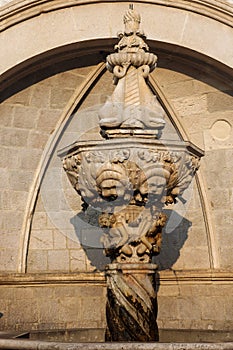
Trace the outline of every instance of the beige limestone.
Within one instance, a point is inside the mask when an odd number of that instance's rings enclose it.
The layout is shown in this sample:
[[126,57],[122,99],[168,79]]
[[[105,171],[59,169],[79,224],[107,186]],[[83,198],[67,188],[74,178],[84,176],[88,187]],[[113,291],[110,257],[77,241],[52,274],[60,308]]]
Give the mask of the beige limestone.
[[[4,329],[28,329],[70,327],[104,327],[105,283],[102,276],[102,286],[97,286],[98,280],[89,281],[87,277],[93,268],[78,240],[71,235],[66,236],[56,227],[45,209],[40,195],[34,203],[35,207],[30,235],[25,245],[29,244],[27,270],[33,273],[33,278],[22,287],[22,280],[29,274],[21,274],[17,281],[13,281],[22,261],[22,255],[18,253],[22,243],[21,229],[29,190],[32,184],[36,168],[50,136],[56,129],[57,122],[71,95],[76,88],[75,81],[80,86],[92,68],[86,60],[87,66],[54,75],[48,71],[48,77],[39,82],[28,81],[29,86],[7,98],[1,106],[1,169],[0,194],[1,216],[0,265],[4,275],[1,276],[0,311],[4,313],[1,323]],[[206,66],[206,62],[199,65],[194,58],[180,59],[170,50],[170,57],[156,51],[159,56],[159,65],[155,76],[165,95],[176,111],[177,115],[190,139],[207,151],[202,163],[204,181],[204,193],[199,191],[199,186],[194,186],[188,209],[183,216],[193,224],[188,229],[186,241],[178,235],[166,234],[167,244],[175,250],[174,258],[179,257],[176,261],[163,262],[166,267],[172,268],[174,272],[164,271],[160,273],[160,284],[158,292],[159,304],[159,324],[160,328],[232,329],[232,234],[231,236],[233,202],[232,165],[232,133],[226,140],[214,138],[213,126],[221,120],[225,120],[232,127],[232,78],[215,72],[216,61],[212,66]],[[227,64],[230,50],[221,46],[227,44],[229,29],[221,31],[226,25],[215,21],[216,27],[226,41],[217,36],[220,47],[213,46],[214,53],[209,53],[212,49],[212,40],[206,41],[211,19],[206,22],[206,33],[202,43],[199,39],[193,44],[191,38],[183,37],[188,48],[196,48],[200,51]],[[5,47],[5,39],[14,48],[15,56],[8,49],[3,53],[7,60],[1,61],[13,66],[17,55],[20,62],[40,51],[46,50],[51,46],[41,45],[40,36],[37,43],[32,43],[34,51],[26,52],[32,48],[14,46],[20,32],[15,24],[3,38]],[[80,111],[99,103],[104,103],[107,95],[111,94],[113,88],[110,73],[105,73],[98,81],[80,107]],[[165,27],[161,29],[161,23],[156,24],[160,31],[156,33],[150,25],[152,19],[149,5],[141,4],[139,9],[148,22],[144,21],[143,26],[152,39],[171,41],[177,33],[171,34]],[[84,122],[78,113],[71,119],[81,133],[90,129],[96,132],[95,111],[92,107],[91,118]],[[75,194],[68,191],[65,183],[66,199],[68,206],[75,214],[81,205],[75,201]],[[50,302],[59,309],[62,296],[65,300],[55,321],[45,313]],[[80,277],[83,282],[82,288],[71,276],[68,282],[62,272],[79,274],[81,270],[89,272]],[[82,320],[71,311],[65,313],[70,302],[74,309],[85,313],[86,308],[89,316]],[[196,15],[190,14],[187,18],[187,23],[190,27],[201,19],[205,22],[206,16]],[[96,303],[100,304],[98,312],[92,318],[91,309],[88,304],[92,298],[98,298],[91,306],[95,308]],[[159,13],[176,13],[174,9],[155,6]],[[211,275],[208,267],[222,268],[222,272]],[[125,4],[113,4],[121,14],[125,11]],[[214,245],[208,232],[209,223],[213,226]],[[19,26],[26,26],[27,22],[36,25],[38,17],[34,17]],[[79,7],[69,12],[68,18],[74,19]],[[108,35],[115,36],[115,28],[119,27],[115,18],[114,27]],[[78,40],[74,32],[65,43]],[[61,10],[59,21],[67,14],[67,10]],[[207,197],[208,209],[203,202],[203,193]],[[211,262],[211,257],[214,253],[217,257],[216,263]],[[56,282],[64,284],[61,290],[53,279],[56,275]],[[93,12],[100,9],[99,5],[93,5]],[[63,215],[67,208],[62,201]],[[48,23],[52,14],[44,14],[47,18]],[[49,280],[45,275],[46,271],[51,275]],[[18,313],[17,324],[13,315]],[[16,35],[15,40],[9,41],[11,36]],[[185,220],[180,227],[187,227]],[[200,29],[192,27],[192,33]],[[35,303],[35,312],[30,310]],[[23,310],[26,306],[28,311],[26,315]],[[93,37],[98,37],[93,29]],[[70,312],[72,321],[68,321]],[[113,8],[110,18],[115,13]],[[196,269],[193,274],[189,269]],[[54,30],[55,37],[59,31]],[[91,4],[85,11],[91,9]],[[179,271],[184,269],[184,275]],[[29,299],[29,305],[25,306]]]
[[[35,340],[28,341],[22,340],[21,341],[10,339],[5,340],[0,340],[0,345],[7,349],[24,349],[29,346],[31,350],[32,349],[37,349],[42,346],[43,347],[51,349],[57,349],[58,345],[61,350],[69,349],[74,346],[78,350],[83,349],[84,344],[75,342],[67,344],[63,342],[59,342]],[[220,342],[216,344],[210,343],[209,342],[187,343],[184,342],[180,344],[173,342],[167,343],[159,343],[156,348],[159,350],[164,350],[168,348],[180,350],[186,349],[187,350],[193,350],[197,349],[206,350],[231,350],[233,345],[232,342],[224,343],[226,342]],[[85,344],[85,348],[88,350],[117,350],[120,345],[122,349],[129,350],[154,350],[154,344],[148,343],[120,343],[100,344],[93,341],[93,343],[90,342]]]
[[[4,314],[5,319],[4,329],[13,328],[20,331],[31,329],[59,329],[67,327],[68,324],[70,328],[90,328],[95,327],[100,328],[104,328],[105,322],[104,312],[105,296],[105,291],[101,285],[104,278],[99,278],[99,282],[94,282],[95,278],[94,275],[90,276],[89,283],[89,287],[86,291],[85,283],[77,277],[75,285],[70,285],[71,280],[65,278],[64,283],[60,284],[61,280],[61,275],[59,284],[53,283],[49,276],[44,275],[42,279],[43,283],[41,284],[32,276],[32,281],[37,282],[33,287],[27,282],[17,286],[17,282],[12,286],[0,286],[0,300],[1,310]],[[95,311],[95,317],[91,316],[94,309]],[[45,283],[46,278],[49,285]]]
[[[69,44],[79,42],[81,48],[83,43],[94,39],[115,38],[115,28],[121,28],[120,16],[115,16],[116,11],[123,14],[125,9],[125,3],[112,3],[107,6],[101,3],[91,3],[76,4],[79,6],[68,7],[51,1],[44,4],[47,11],[42,12],[43,4],[33,3],[35,9],[28,14],[26,8],[22,7],[22,13],[20,9],[20,3],[15,5],[21,13],[21,21],[10,6],[3,11],[3,16],[8,16],[2,26],[9,26],[3,33],[1,37],[1,45],[4,49],[1,59],[2,65],[1,73],[6,72],[18,64],[50,50]],[[138,9],[143,17],[147,19],[143,25],[149,39],[173,44],[199,52],[232,68],[232,27],[232,5],[224,6],[225,14],[222,14],[221,4],[219,3],[219,12],[212,14],[211,4],[201,4],[195,9],[196,13],[187,10],[192,6],[191,0],[188,5],[178,6],[163,6],[156,4],[138,4]],[[96,12],[102,17],[105,21],[96,21]],[[57,7],[56,11],[48,11],[48,9]],[[38,6],[40,6],[40,12],[41,16],[38,16]],[[13,25],[15,21],[19,22],[17,26]],[[153,5],[155,11],[150,11]],[[154,18],[154,12],[156,13],[156,22]],[[202,40],[198,40],[201,35]]]
[[[11,245],[14,244],[19,248],[19,240],[17,237],[22,225],[26,202],[29,190],[45,144],[47,141],[50,133],[52,132],[61,113],[61,109],[51,110],[49,108],[48,99],[51,99],[50,90],[56,90],[58,82],[56,76],[53,78],[48,79],[48,84],[44,81],[25,89],[9,98],[1,105],[1,116],[3,112],[4,122],[1,126],[2,135],[1,140],[2,154],[1,161],[3,161],[0,173],[2,178],[1,184],[3,187],[1,194],[1,202],[2,210],[6,210],[2,216],[3,222],[1,228],[6,235],[10,229],[12,234],[14,230],[18,233],[13,236],[11,236],[13,241]],[[2,259],[1,264],[3,271],[12,270],[13,266],[17,260],[17,253],[15,253],[9,265],[9,259],[4,258],[9,251],[1,250]],[[38,225],[41,230],[41,225],[45,227],[41,221]],[[4,241],[2,240],[2,250],[5,246]],[[63,73],[63,79],[66,79],[66,73]],[[67,96],[63,96],[63,101],[66,101]],[[36,96],[39,98],[36,103]],[[73,73],[68,73],[68,76]]]

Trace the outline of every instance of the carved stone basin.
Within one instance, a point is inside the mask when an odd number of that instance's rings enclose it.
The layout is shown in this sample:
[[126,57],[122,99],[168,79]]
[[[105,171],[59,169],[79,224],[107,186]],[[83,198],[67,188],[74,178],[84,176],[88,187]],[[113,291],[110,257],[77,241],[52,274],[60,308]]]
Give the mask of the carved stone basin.
[[119,205],[127,204],[140,203],[143,207],[149,202],[153,201],[153,205],[161,207],[161,204],[174,203],[176,196],[181,196],[183,192],[189,185],[199,165],[199,160],[203,153],[200,149],[188,142],[178,141],[166,141],[166,143],[158,140],[129,137],[100,141],[78,141],[67,147],[59,151],[59,155],[63,160],[63,164],[69,178],[73,186],[86,203],[102,210],[108,210]]

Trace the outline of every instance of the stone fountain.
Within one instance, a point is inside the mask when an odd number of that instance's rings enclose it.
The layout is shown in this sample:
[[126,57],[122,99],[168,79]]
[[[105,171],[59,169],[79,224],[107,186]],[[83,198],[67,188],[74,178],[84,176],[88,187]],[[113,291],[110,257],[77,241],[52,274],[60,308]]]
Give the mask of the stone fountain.
[[99,212],[98,222],[103,231],[102,241],[106,254],[112,261],[106,268],[107,284],[107,301],[106,310],[107,322],[106,341],[158,341],[157,314],[157,301],[155,281],[156,265],[152,263],[152,257],[160,253],[162,238],[162,230],[166,223],[166,216],[162,210],[166,205],[175,203],[177,197],[181,197],[184,191],[190,184],[198,168],[202,152],[190,143],[182,141],[169,141],[162,138],[165,121],[165,113],[159,102],[148,86],[147,79],[156,66],[157,56],[150,52],[143,32],[140,28],[140,17],[131,5],[124,17],[125,31],[118,34],[120,39],[113,53],[107,57],[107,68],[113,75],[116,87],[112,95],[99,111],[99,126],[103,140],[93,141],[77,141],[59,152],[64,168],[71,183],[83,202],[83,210],[90,206]]

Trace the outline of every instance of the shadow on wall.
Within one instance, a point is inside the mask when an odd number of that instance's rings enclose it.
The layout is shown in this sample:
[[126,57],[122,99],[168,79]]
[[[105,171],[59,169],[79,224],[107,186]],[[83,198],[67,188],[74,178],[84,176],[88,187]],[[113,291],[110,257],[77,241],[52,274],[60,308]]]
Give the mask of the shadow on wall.
[[[103,232],[98,226],[98,220],[99,212],[89,207],[85,212],[81,212],[74,216],[71,220],[72,225],[74,226],[76,235],[80,242],[82,247],[91,263],[97,270],[102,271],[104,270],[106,265],[110,263],[110,259],[105,256],[101,241],[101,237]],[[152,260],[157,264],[159,271],[169,269],[176,263],[180,256],[180,251],[188,237],[188,231],[192,224],[191,222],[183,217],[175,211],[166,209],[168,210],[164,210],[167,216],[167,221],[170,225],[169,234],[166,230],[167,226],[163,231],[163,235],[162,248],[160,254]],[[87,226],[80,229],[80,219]],[[172,226],[174,229],[170,230]]]
[[173,268],[172,267],[180,257],[180,251],[188,237],[188,231],[192,224],[191,222],[173,210],[167,210],[169,209],[163,211],[167,216],[167,224],[170,223],[174,228],[173,230],[168,230],[171,232],[167,232],[167,225],[165,227],[163,231],[162,238],[162,246],[161,251],[159,255],[153,259],[153,262],[157,264],[159,271],[169,269]]
[[[98,223],[98,217],[100,212],[90,207],[89,207],[84,211],[82,211],[69,220],[74,227],[76,235],[80,243],[93,267],[100,271],[104,271],[106,265],[110,263],[110,259],[105,256],[103,246],[101,242],[101,236],[103,235],[103,231],[99,228]],[[80,222],[82,222],[82,226],[80,229]]]

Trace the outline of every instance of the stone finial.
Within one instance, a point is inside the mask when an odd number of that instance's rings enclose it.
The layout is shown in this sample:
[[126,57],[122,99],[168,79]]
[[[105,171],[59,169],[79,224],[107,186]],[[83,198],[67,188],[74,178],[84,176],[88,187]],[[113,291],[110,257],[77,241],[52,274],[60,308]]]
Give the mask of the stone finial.
[[149,52],[149,46],[144,42],[145,36],[143,32],[140,28],[140,16],[131,6],[124,16],[125,31],[118,34],[120,41],[115,47],[116,52],[108,56],[106,64],[107,68],[114,76],[114,82],[116,86],[114,93],[109,97],[104,105],[99,112],[99,122],[101,129],[102,136],[106,138],[135,136],[143,137],[160,138],[165,124],[164,117],[165,113],[157,99],[148,86],[146,80],[149,74],[156,66],[157,60],[157,56]]
[[130,35],[132,33],[137,33],[139,29],[140,21],[141,23],[141,18],[139,14],[133,9],[133,4],[129,5],[129,9],[125,14],[123,18],[123,19],[125,26],[125,33],[126,35]]

